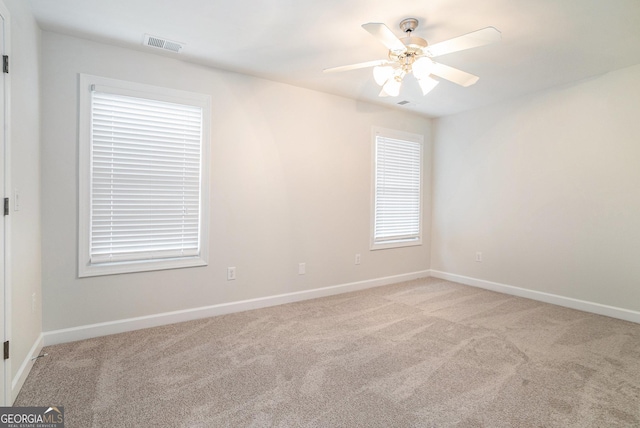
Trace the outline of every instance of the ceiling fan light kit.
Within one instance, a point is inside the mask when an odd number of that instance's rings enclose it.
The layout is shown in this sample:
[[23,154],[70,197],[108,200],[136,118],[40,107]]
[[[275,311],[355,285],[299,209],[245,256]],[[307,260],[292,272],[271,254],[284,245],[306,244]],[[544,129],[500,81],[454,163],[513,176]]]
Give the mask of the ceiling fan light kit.
[[363,28],[379,40],[388,50],[388,60],[372,61],[350,65],[325,69],[324,72],[337,72],[372,67],[374,80],[382,89],[379,96],[398,96],[404,76],[412,73],[417,80],[424,96],[440,82],[432,76],[444,79],[465,87],[476,83],[479,78],[469,73],[435,62],[430,58],[500,41],[502,36],[499,31],[493,27],[488,27],[442,42],[430,46],[425,39],[411,35],[418,25],[418,20],[414,18],[408,18],[401,21],[399,26],[406,36],[400,40],[386,25],[381,23],[372,23],[362,24]]
[[383,86],[387,81],[394,73],[393,67],[389,66],[375,66],[373,69],[373,76],[375,81],[379,86]]
[[427,78],[418,79],[418,82],[424,96],[425,95],[427,94],[438,85],[439,81],[436,80],[430,77],[425,77]]
[[433,70],[434,64],[432,60],[426,57],[423,57],[416,59],[412,66],[414,76],[418,79],[428,78],[432,70]]
[[388,96],[395,97],[399,95],[401,85],[403,76],[406,74],[402,71],[401,73],[395,74],[386,81],[383,86],[380,96]]

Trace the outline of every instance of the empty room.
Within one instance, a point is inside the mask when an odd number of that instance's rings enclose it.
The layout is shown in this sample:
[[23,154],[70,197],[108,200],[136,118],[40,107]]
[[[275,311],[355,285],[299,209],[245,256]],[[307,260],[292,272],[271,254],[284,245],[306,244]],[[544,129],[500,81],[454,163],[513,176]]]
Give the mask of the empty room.
[[0,392],[0,426],[115,427],[640,427],[640,4],[637,0],[344,1],[68,0],[0,0],[2,72],[2,186],[4,193],[0,319],[4,354]]

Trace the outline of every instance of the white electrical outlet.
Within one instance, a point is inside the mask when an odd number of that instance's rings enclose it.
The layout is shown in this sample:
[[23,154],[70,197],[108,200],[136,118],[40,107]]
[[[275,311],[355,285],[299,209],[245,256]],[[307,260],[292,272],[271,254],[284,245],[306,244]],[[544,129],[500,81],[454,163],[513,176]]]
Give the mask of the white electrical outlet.
[[476,262],[482,262],[482,252],[476,252]]
[[299,263],[298,268],[298,274],[301,275],[305,275],[306,273],[306,263]]
[[361,264],[361,254],[357,253],[356,255],[355,253],[355,264],[357,265]]
[[228,281],[237,279],[236,278],[236,267],[228,267],[227,270],[227,279]]

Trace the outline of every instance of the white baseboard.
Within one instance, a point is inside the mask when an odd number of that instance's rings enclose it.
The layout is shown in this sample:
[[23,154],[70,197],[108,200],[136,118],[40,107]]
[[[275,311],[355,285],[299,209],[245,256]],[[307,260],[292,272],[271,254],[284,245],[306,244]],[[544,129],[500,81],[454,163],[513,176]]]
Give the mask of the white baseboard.
[[15,400],[27,377],[34,363],[32,359],[40,354],[44,345],[44,339],[43,334],[40,334],[22,363],[11,383],[11,391],[10,404],[12,405]]
[[435,270],[430,270],[430,276],[472,286],[512,295],[531,299],[583,311],[611,317],[636,323],[640,323],[640,312],[601,304],[572,298],[508,285],[474,278]]
[[415,272],[326,287],[247,300],[214,305],[113,321],[70,328],[48,331],[43,333],[45,346],[53,345],[96,337],[192,320],[255,309],[322,297],[386,285],[429,276],[429,270]]

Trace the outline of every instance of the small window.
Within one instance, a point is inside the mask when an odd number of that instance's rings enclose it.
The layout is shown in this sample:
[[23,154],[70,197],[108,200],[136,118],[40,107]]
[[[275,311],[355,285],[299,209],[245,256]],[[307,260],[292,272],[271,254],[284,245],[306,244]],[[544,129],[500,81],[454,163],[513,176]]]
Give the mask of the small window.
[[422,244],[422,175],[423,153],[423,137],[419,135],[389,130],[374,128],[373,136],[374,166],[373,189],[372,232],[371,249],[378,249],[418,245]]
[[210,96],[85,75],[80,75],[79,188],[79,277],[207,265],[208,173]]

